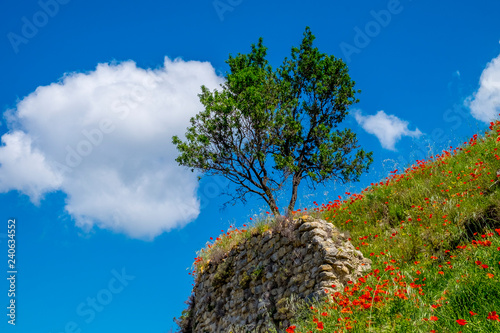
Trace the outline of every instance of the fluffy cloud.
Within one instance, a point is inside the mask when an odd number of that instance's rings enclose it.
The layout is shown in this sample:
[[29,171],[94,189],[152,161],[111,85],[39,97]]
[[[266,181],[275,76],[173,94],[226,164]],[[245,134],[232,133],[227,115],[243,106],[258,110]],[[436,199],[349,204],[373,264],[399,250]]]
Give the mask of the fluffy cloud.
[[176,165],[177,150],[170,141],[173,135],[183,137],[190,118],[202,109],[197,96],[202,84],[213,90],[224,80],[218,77],[210,64],[194,61],[171,60],[166,57],[164,67],[157,69],[140,69],[131,61],[113,64],[99,64],[95,70],[87,73],[73,73],[65,75],[59,82],[40,87],[19,102],[14,109],[6,113],[12,130],[3,135],[0,150],[0,192],[17,190],[29,196],[33,203],[38,203],[45,193],[62,190],[67,196],[65,208],[79,226],[85,229],[95,226],[125,233],[134,238],[151,238],[172,228],[182,226],[198,217],[200,204],[196,194],[198,182],[194,173]]
[[490,62],[483,71],[480,78],[480,86],[477,92],[465,102],[470,107],[472,116],[477,119],[484,122],[489,122],[495,119],[497,119],[500,112],[500,55]]
[[395,143],[403,136],[418,137],[423,134],[417,129],[413,131],[408,129],[409,123],[393,115],[388,115],[382,110],[375,115],[363,116],[361,111],[357,110],[354,114],[356,120],[361,127],[367,132],[376,136],[379,140],[383,148],[395,151]]

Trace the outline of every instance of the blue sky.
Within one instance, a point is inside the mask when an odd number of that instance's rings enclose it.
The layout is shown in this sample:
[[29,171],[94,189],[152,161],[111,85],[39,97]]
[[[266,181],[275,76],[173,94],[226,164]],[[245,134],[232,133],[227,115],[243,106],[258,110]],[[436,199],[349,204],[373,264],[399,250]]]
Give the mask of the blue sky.
[[[228,54],[249,53],[251,44],[263,36],[270,63],[277,68],[293,46],[299,46],[305,27],[310,26],[319,50],[345,60],[358,89],[363,90],[344,123],[358,134],[359,143],[374,154],[374,164],[359,183],[344,186],[331,183],[312,192],[302,185],[296,208],[311,207],[313,201],[326,202],[348,191],[357,191],[386,176],[392,170],[459,143],[486,128],[489,121],[500,112],[500,3],[493,1],[440,1],[420,0],[277,2],[234,0],[200,1],[106,1],[50,0],[14,2],[4,0],[0,14],[1,135],[0,158],[0,243],[3,275],[7,278],[7,220],[16,219],[16,327],[7,323],[8,281],[0,283],[2,309],[1,332],[168,332],[175,327],[172,318],[181,314],[193,282],[187,273],[197,252],[207,241],[232,225],[240,226],[268,208],[257,197],[220,211],[227,198],[220,195],[229,184],[222,178],[203,178],[199,184],[195,175],[175,165],[176,150],[171,143],[171,135],[183,135],[191,117],[202,110],[197,98],[202,83],[213,89],[223,82]],[[287,192],[279,195],[280,208],[288,203]]]

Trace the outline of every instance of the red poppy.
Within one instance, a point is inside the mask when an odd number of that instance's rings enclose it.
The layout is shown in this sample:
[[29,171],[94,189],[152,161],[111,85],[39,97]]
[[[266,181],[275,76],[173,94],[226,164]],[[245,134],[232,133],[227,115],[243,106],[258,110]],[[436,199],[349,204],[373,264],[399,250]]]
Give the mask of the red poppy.
[[499,315],[495,312],[497,311],[493,311],[489,313],[487,319],[493,320],[500,321]]
[[463,319],[459,319],[455,321],[457,322],[457,323],[462,326],[467,324],[467,321]]

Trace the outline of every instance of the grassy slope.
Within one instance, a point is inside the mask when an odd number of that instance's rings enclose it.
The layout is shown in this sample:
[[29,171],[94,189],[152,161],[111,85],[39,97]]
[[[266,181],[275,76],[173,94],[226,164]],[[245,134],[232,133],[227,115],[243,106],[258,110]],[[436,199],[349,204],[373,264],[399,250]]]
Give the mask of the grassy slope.
[[[329,202],[308,210],[308,214],[318,216],[331,222],[339,229],[350,231],[352,244],[373,261],[372,272],[324,301],[297,312],[296,321],[288,332],[315,332],[321,330],[331,332],[500,332],[500,322],[493,311],[500,311],[500,182],[497,183],[497,172],[500,168],[500,122],[496,122],[484,136],[475,136],[458,148],[449,150],[400,172],[395,171],[382,182],[373,185],[358,194],[353,194],[346,200]],[[194,277],[203,269],[207,262],[220,260],[231,247],[250,235],[273,227],[268,218],[245,230],[231,229],[201,250],[195,264]]]

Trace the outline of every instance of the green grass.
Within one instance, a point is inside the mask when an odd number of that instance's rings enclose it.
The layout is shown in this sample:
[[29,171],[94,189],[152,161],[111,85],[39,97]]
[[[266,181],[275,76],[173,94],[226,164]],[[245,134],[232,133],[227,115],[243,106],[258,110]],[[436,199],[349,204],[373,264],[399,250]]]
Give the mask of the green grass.
[[[302,308],[288,332],[316,332],[322,330],[328,332],[434,332],[500,332],[500,321],[496,320],[493,311],[500,312],[500,186],[496,171],[500,169],[500,143],[497,138],[500,131],[500,121],[482,136],[475,136],[459,147],[428,158],[404,170],[395,171],[386,178],[357,194],[346,193],[349,199],[331,201],[307,210],[308,214],[320,217],[332,223],[341,230],[350,232],[352,244],[373,261],[372,271],[363,278],[348,285],[342,293],[331,295],[325,300]],[[233,247],[251,234],[260,233],[273,228],[273,219],[265,218],[242,230],[233,228],[199,252],[193,273],[196,277],[210,261],[218,261]],[[460,320],[466,320],[464,325],[459,324]],[[296,214],[304,214],[301,209]]]

